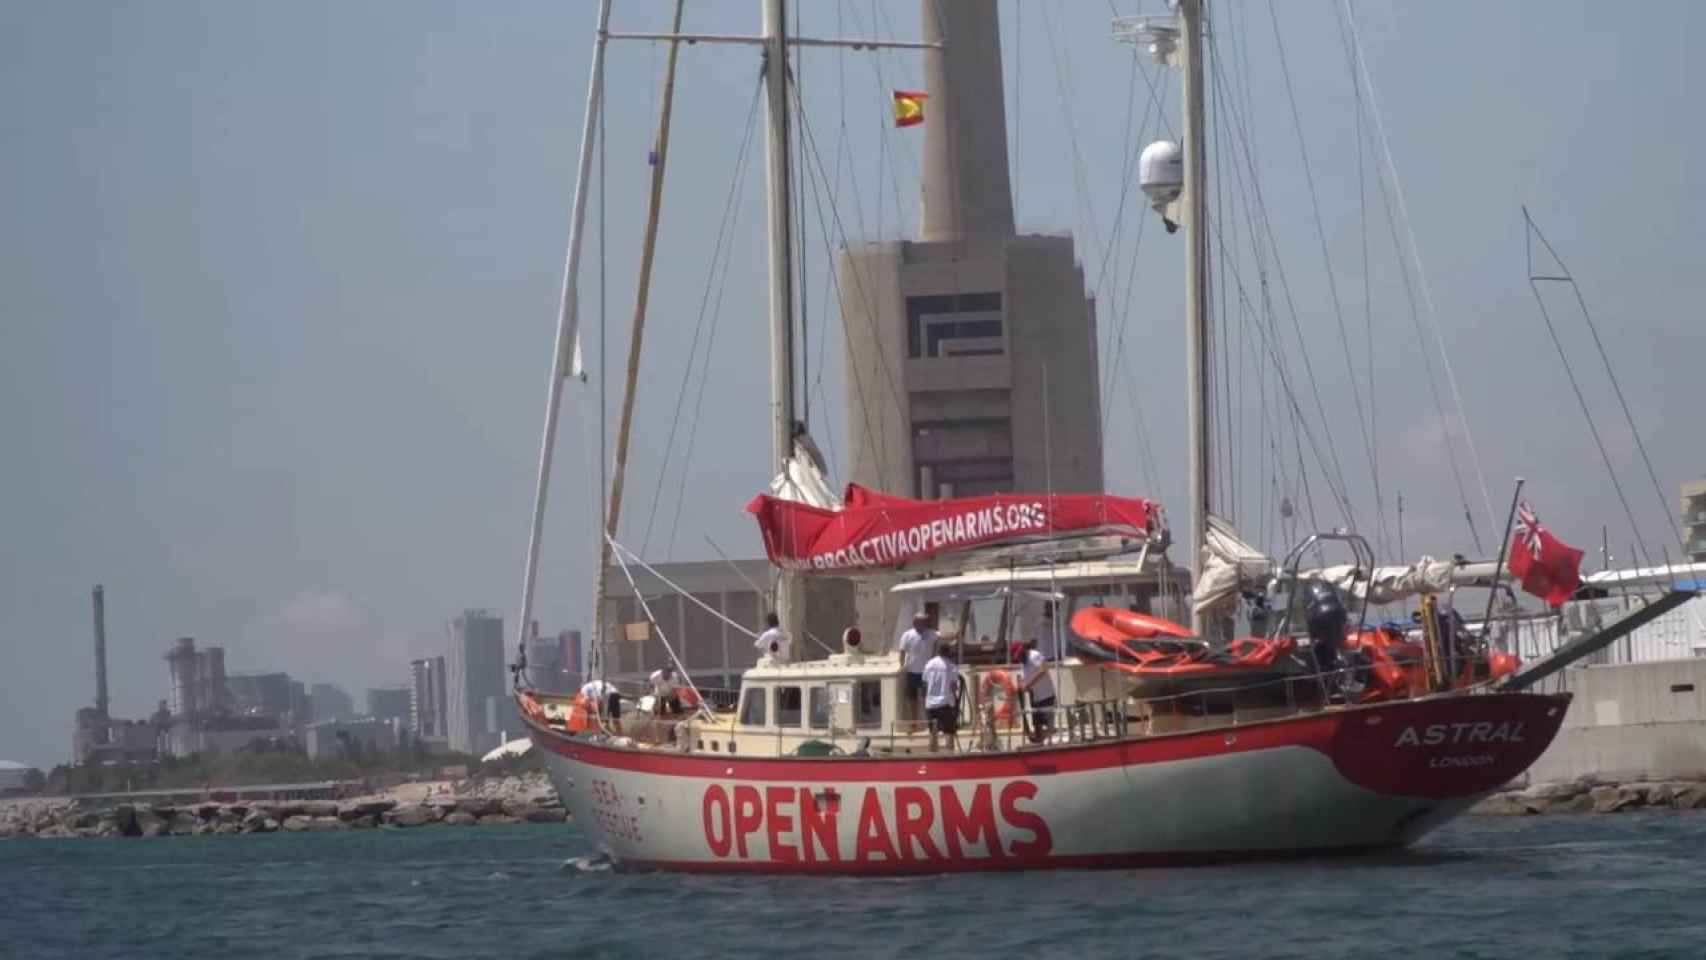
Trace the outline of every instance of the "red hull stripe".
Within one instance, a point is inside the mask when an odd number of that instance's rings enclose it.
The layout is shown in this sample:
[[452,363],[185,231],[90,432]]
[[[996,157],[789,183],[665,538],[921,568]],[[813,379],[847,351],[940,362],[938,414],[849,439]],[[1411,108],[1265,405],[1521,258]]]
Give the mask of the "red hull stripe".
[[543,738],[546,746],[562,756],[603,767],[655,775],[730,780],[818,782],[891,781],[941,781],[1042,776],[1171,761],[1287,746],[1302,746],[1323,752],[1339,719],[1336,715],[1318,714],[1279,726],[1267,725],[1133,740],[1030,749],[1015,753],[871,759],[846,757],[741,759],[738,755],[723,757],[607,747],[548,731]]
[[[1380,792],[1433,797],[1461,796],[1493,788],[1526,769],[1551,741],[1561,723],[1570,695],[1503,694],[1409,701],[1297,716],[1227,728],[1120,741],[1023,750],[1015,753],[895,758],[752,758],[689,754],[607,746],[530,724],[534,741],[560,756],[599,767],[645,774],[731,781],[804,782],[916,782],[1035,777],[1168,762],[1288,747],[1311,749],[1329,757],[1346,778]],[[1514,719],[1528,726],[1520,744],[1510,744],[1474,767],[1440,766],[1434,757],[1460,749],[1450,744],[1396,751],[1393,744],[1400,730],[1429,724],[1495,728],[1495,721]]]

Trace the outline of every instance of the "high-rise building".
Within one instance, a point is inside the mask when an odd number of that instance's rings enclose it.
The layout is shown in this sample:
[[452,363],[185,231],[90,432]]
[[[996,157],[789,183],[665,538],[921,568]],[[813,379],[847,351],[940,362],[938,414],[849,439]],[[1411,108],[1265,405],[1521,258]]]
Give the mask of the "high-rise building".
[[578,688],[582,682],[585,670],[583,637],[580,630],[564,630],[559,635],[559,641],[562,652],[564,668],[569,674],[568,678],[570,689]]
[[1681,488],[1682,516],[1685,533],[1685,548],[1691,561],[1697,562],[1706,561],[1706,479],[1683,484]]
[[356,714],[353,699],[350,694],[337,685],[329,683],[314,683],[309,689],[310,709],[315,722],[330,720],[346,721],[354,718]]
[[[922,36],[945,46],[923,52],[928,103],[924,126],[921,236],[915,240],[881,240],[844,248],[837,264],[843,324],[860,333],[848,339],[845,405],[853,481],[885,491],[927,499],[1018,491],[1100,492],[1104,489],[1095,306],[1069,234],[1019,234],[1015,227],[1009,174],[998,17],[993,5],[973,0],[926,0]],[[860,623],[891,625],[895,607],[876,581],[859,596]]]
[[489,722],[487,698],[508,696],[508,683],[502,618],[485,610],[468,610],[454,620],[447,662],[447,703],[449,746],[454,751],[479,754],[496,748],[500,731]]
[[582,670],[582,638],[579,630],[565,630],[553,636],[534,636],[529,640],[527,648],[527,663],[530,683],[535,688],[544,692],[561,693],[570,692],[580,687]]
[[446,668],[446,657],[438,656],[411,661],[410,693],[410,728],[419,739],[443,739],[448,738]]
[[399,687],[369,688],[366,692],[366,712],[369,717],[392,722],[400,728],[408,726],[411,714],[412,689],[408,685]]
[[288,674],[280,672],[251,674],[232,674],[227,677],[226,684],[232,711],[239,715],[285,717],[292,712],[292,680]]

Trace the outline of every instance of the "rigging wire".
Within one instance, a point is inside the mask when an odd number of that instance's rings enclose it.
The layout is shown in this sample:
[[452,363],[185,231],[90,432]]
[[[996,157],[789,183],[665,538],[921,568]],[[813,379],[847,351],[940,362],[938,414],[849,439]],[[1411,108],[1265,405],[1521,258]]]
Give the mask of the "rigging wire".
[[[683,421],[685,398],[693,379],[692,374],[699,352],[719,263],[732,259],[727,239],[739,214],[737,202],[745,176],[763,82],[761,78],[754,91],[745,124],[746,134],[737,153],[734,174],[731,179],[720,224],[712,245],[712,254],[698,310],[686,365],[687,371],[680,384],[667,438],[663,447],[663,461],[658,470],[651,509],[642,539],[641,553],[647,552],[661,502],[661,496],[674,450],[674,442]],[[704,375],[701,380],[708,379],[712,341],[707,340],[704,357]],[[684,456],[681,468],[684,478],[690,464]],[[714,317],[712,323],[713,337],[716,324]],[[696,431],[689,432],[689,442]]]
[[[1352,394],[1358,428],[1370,465],[1372,483],[1378,505],[1379,477],[1375,466],[1374,447],[1365,413],[1365,407],[1350,348],[1350,340],[1319,203],[1319,198],[1296,98],[1284,42],[1274,0],[1269,0],[1269,10],[1283,84],[1287,95],[1320,248],[1331,302]],[[1377,522],[1377,536],[1383,544],[1387,536],[1384,525]]]
[[[713,254],[696,320],[693,347],[690,351],[687,373],[678,396],[669,439],[665,446],[665,462],[659,473],[659,493],[654,494],[653,513],[655,517],[664,476],[676,429],[682,419],[683,399],[693,375],[693,357],[699,341],[699,331],[705,320],[709,301],[710,323],[696,397],[687,434],[687,446],[682,458],[674,511],[665,556],[672,556],[686,494],[685,489],[698,433],[697,427],[704,408],[704,394],[710,373],[711,353],[720,319],[722,302],[732,261],[731,249],[726,241],[733,233],[739,219],[746,175],[750,167],[751,147],[756,129],[757,108],[763,88],[763,78],[760,74],[746,120],[746,134],[737,153],[736,168],[713,249]],[[651,523],[648,519],[646,538],[642,543],[642,553],[649,542]],[[713,277],[717,283],[714,302],[710,302]],[[719,253],[722,261],[720,277],[718,273]]]
[[1057,50],[1054,26],[1051,16],[1043,15],[1045,37],[1055,69],[1057,88],[1061,101],[1061,114],[1065,121],[1071,150],[1074,187],[1081,215],[1088,228],[1087,247],[1104,249],[1098,222],[1095,215],[1095,205],[1092,201],[1072,108],[1074,100],[1071,94],[1072,86],[1067,68]]
[[[1334,4],[1335,17],[1346,54],[1353,94],[1353,117],[1357,145],[1358,217],[1365,326],[1366,366],[1368,381],[1368,431],[1372,442],[1370,452],[1378,522],[1383,536],[1387,528],[1387,516],[1381,484],[1380,457],[1380,436],[1377,413],[1379,396],[1376,385],[1374,346],[1375,341],[1369,254],[1366,177],[1366,159],[1367,148],[1362,87],[1357,81],[1356,50],[1348,42],[1342,18],[1338,16],[1338,8]],[[1399,562],[1405,562],[1400,535],[1397,556]]]
[[[599,411],[598,431],[599,451],[597,458],[599,474],[598,499],[598,516],[591,529],[603,531],[607,512],[608,471],[610,463],[606,433],[608,424],[606,374],[607,366],[607,283],[606,204],[607,182],[605,108],[604,85],[600,82],[598,112],[598,316],[599,369],[598,373]],[[603,649],[604,638],[600,635],[594,639],[593,675],[601,680],[604,675]],[[600,592],[595,585],[593,593],[594,623],[603,624],[602,612],[598,608]],[[595,553],[595,564],[603,564],[603,551],[601,543]],[[595,581],[602,581],[605,571],[595,570]]]
[[[1236,413],[1232,398],[1231,338],[1227,320],[1226,271],[1218,263],[1227,256],[1227,231],[1222,229],[1221,213],[1225,210],[1224,151],[1221,135],[1225,122],[1222,106],[1224,84],[1211,80],[1209,94],[1213,104],[1210,123],[1205,135],[1214,169],[1214,204],[1205,227],[1221,253],[1208,264],[1213,272],[1207,285],[1210,315],[1218,319],[1218,327],[1211,324],[1211,356],[1218,354],[1221,364],[1218,379],[1210,363],[1210,392],[1220,410],[1210,417],[1211,429],[1218,437],[1222,451],[1222,469],[1215,472],[1220,485],[1221,516],[1236,523],[1240,515],[1236,492],[1236,453],[1233,425]],[[1213,20],[1206,3],[1203,9],[1203,31],[1211,38],[1217,34],[1217,21]],[[1213,286],[1216,275],[1219,280],[1219,291]],[[1211,40],[1210,56],[1216,56]]]
[[1436,341],[1456,405],[1471,463],[1476,474],[1489,526],[1497,530],[1498,524],[1467,418],[1453,367],[1445,348],[1435,308],[1410,219],[1389,140],[1386,135],[1375,89],[1363,50],[1355,17],[1348,0],[1342,0],[1344,16],[1356,54],[1354,59],[1366,91],[1366,100],[1391,180],[1392,191],[1396,198],[1398,211],[1403,221],[1423,301],[1432,324]]
[[1569,270],[1524,206],[1524,217],[1535,238],[1541,242],[1562,271],[1573,292],[1607,374],[1652,484],[1663,515],[1667,516],[1674,535],[1684,555],[1688,553],[1681,529],[1671,516],[1666,499],[1619,382],[1612,368],[1601,338],[1578,284]]
[[[869,335],[874,339],[881,338],[868,306],[876,301],[871,292],[866,290],[863,273],[857,269],[849,271],[854,281],[854,291],[865,308],[855,311],[863,319]],[[835,249],[829,234],[831,223],[844,248],[850,245],[838,205],[830,198],[828,223],[823,216],[823,209],[819,207],[819,222],[827,249]],[[823,159],[809,119],[802,110],[800,117],[800,129],[811,159],[815,162],[817,175],[825,180]],[[909,407],[903,400],[889,364],[878,357],[878,363],[889,398],[895,405],[895,409],[904,417]],[[878,456],[878,470],[881,477],[888,478],[888,472],[881,452],[884,448],[880,437],[871,436],[871,421],[884,419],[879,417],[864,416],[859,418]],[[849,364],[846,373],[853,378],[862,411],[870,411],[862,377],[856,364]],[[837,302],[845,302],[836,271],[828,271],[835,285]],[[848,330],[846,310],[839,312],[844,337],[851,341],[853,332]]]
[[[1568,270],[1541,233],[1524,205],[1522,209],[1525,222],[1525,255],[1529,286],[1562,365],[1615,491],[1637,540],[1645,563],[1652,566],[1652,558],[1616,472],[1562,344],[1539,288],[1541,282],[1568,282],[1574,288],[1574,280],[1568,276]],[[1535,275],[1533,259],[1533,240],[1538,237],[1563,271],[1564,277]],[[1622,392],[1618,389],[1618,397],[1622,401]],[[1650,473],[1652,464],[1648,460],[1647,465]],[[1644,460],[1646,455],[1643,447],[1641,451]],[[1635,440],[1640,444],[1638,431]],[[1624,411],[1627,416],[1628,410],[1625,403]],[[1631,418],[1630,424],[1633,432],[1634,425]],[[1664,503],[1661,491],[1659,500]],[[1598,341],[1597,331],[1593,338]],[[1656,477],[1654,483],[1657,490]]]
[[[1116,216],[1110,242],[1105,249],[1092,290],[1099,294],[1104,290],[1103,284],[1111,261],[1121,244],[1124,218],[1137,155],[1132,149],[1132,116],[1135,98],[1136,56],[1134,51],[1132,73],[1129,85],[1121,156],[1127,158],[1121,181],[1121,191],[1116,207]],[[1099,345],[1099,353],[1107,353],[1115,332],[1111,327],[1106,342]],[[1104,401],[1100,429],[1105,433],[1109,403]],[[1111,385],[1105,373],[1100,388],[1105,397]],[[1107,295],[1112,303],[1118,294],[1116,273],[1114,290]],[[1139,130],[1139,141],[1143,129],[1147,128],[1148,116],[1147,111]],[[1122,318],[1119,329],[1123,334],[1125,318]],[[1142,228],[1140,217],[1139,236]]]
[[[1288,278],[1278,253],[1279,248],[1256,171],[1248,120],[1234,104],[1231,111],[1242,142],[1245,146],[1244,159],[1247,167],[1249,196],[1246,201],[1250,212],[1253,229],[1260,233],[1272,258],[1272,268],[1278,278],[1298,344],[1317,413],[1324,429],[1330,431],[1329,423],[1298,312],[1290,290]],[[1346,522],[1352,527],[1356,526],[1355,512],[1349,498],[1343,470],[1334,447],[1327,444],[1325,457],[1310,431],[1311,448],[1319,461],[1324,480]],[[1292,405],[1300,420],[1299,425],[1307,431],[1307,424],[1303,422],[1301,408],[1292,395]],[[1219,73],[1219,58],[1210,57],[1209,64]],[[1271,346],[1270,353],[1276,363],[1284,363]]]
[[[1115,363],[1108,376],[1108,383],[1103,386],[1103,395],[1110,397],[1108,402],[1111,406],[1111,387],[1124,355],[1125,337],[1130,325],[1132,300],[1136,287],[1136,275],[1143,236],[1149,217],[1139,217],[1124,287],[1124,294],[1117,311],[1118,323],[1113,352]],[[1139,128],[1139,141],[1148,129],[1148,120],[1155,102],[1151,101],[1146,107],[1144,119]],[[1103,433],[1105,434],[1110,412],[1106,407],[1103,412]],[[1118,295],[1119,286],[1116,282],[1114,293],[1110,294],[1110,303]],[[1144,455],[1146,459],[1152,459],[1152,453],[1145,449]]]

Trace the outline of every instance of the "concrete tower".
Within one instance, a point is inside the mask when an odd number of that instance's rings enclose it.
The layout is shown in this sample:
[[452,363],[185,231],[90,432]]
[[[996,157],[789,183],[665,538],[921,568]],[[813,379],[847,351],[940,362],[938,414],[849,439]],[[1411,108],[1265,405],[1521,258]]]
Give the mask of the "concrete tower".
[[923,36],[926,42],[943,43],[945,48],[924,53],[928,104],[924,135],[922,240],[926,242],[984,241],[998,246],[1014,234],[997,7],[994,3],[969,0],[923,0]]
[[[846,408],[853,481],[898,494],[928,498],[1016,491],[1086,492],[1103,490],[1096,318],[1070,234],[1020,234],[1015,231],[1007,148],[997,5],[991,0],[922,0],[924,36],[945,46],[924,53],[928,99],[925,104],[921,239],[862,244],[842,251],[837,264],[847,345]],[[877,591],[861,593],[860,620],[877,624]],[[885,630],[894,611],[881,613]]]
[[897,493],[929,498],[1016,490],[1097,491],[1103,488],[1094,310],[1069,235],[1019,235],[1013,225],[996,5],[988,0],[924,0],[924,35],[944,42],[944,50],[925,52],[928,93],[924,138],[922,239],[864,244],[843,250],[838,263],[848,344],[847,415],[855,480]]

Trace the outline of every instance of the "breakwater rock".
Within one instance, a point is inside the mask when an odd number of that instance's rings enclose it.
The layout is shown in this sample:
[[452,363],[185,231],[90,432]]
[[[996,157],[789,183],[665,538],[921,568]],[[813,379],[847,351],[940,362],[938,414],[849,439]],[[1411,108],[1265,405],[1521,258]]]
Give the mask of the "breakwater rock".
[[548,780],[542,774],[445,783],[428,789],[407,783],[384,793],[339,799],[269,800],[160,804],[103,802],[49,797],[0,802],[0,839],[190,836],[399,828],[564,822],[566,814]]
[[1469,813],[1479,815],[1529,815],[1571,813],[1613,813],[1648,808],[1687,810],[1706,809],[1706,781],[1663,781],[1614,783],[1591,779],[1537,783],[1525,787],[1496,793],[1479,802]]

